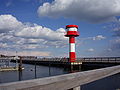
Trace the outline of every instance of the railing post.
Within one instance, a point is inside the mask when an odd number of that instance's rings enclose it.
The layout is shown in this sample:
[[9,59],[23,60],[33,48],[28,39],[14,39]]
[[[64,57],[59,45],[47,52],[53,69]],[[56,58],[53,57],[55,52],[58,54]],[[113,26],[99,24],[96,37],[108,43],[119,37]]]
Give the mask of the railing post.
[[80,86],[75,87],[67,90],[81,90]]
[[35,78],[37,78],[36,67],[36,62],[38,61],[35,61]]
[[115,63],[117,63],[116,58],[115,56]]
[[78,87],[73,88],[73,90],[81,90],[80,87],[81,86],[76,86]]

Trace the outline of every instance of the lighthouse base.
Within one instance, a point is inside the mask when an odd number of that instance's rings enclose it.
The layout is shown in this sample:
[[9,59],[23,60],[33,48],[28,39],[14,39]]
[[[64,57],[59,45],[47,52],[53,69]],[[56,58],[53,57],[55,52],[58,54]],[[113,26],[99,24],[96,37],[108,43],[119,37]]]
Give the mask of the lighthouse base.
[[82,64],[82,62],[71,62],[71,65],[78,65]]
[[69,66],[70,72],[76,72],[81,71],[82,62],[71,62]]

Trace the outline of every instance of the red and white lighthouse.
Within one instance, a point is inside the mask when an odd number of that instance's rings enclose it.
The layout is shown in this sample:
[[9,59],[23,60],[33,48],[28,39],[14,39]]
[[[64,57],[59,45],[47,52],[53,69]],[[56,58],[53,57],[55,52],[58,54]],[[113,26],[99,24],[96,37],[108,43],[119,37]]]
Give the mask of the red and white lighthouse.
[[79,36],[78,30],[77,32],[78,26],[76,25],[67,25],[66,27],[67,31],[66,35],[64,36],[69,37],[69,61],[72,63],[74,63],[76,60],[75,45],[75,37]]

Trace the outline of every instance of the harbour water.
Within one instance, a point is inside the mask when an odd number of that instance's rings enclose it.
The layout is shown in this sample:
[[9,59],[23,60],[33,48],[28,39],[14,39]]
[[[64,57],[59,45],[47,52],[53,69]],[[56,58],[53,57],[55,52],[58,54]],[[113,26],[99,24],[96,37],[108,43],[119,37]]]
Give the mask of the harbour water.
[[114,75],[98,80],[97,80],[88,84],[87,84],[81,86],[81,90],[120,90],[120,73]]
[[[36,72],[35,69],[35,65],[25,64],[23,64],[24,68],[25,68],[22,72],[14,71],[0,72],[0,84],[3,83],[13,82],[16,81],[27,80],[31,79],[40,78],[52,76],[64,74],[66,74],[70,72],[66,70],[65,69],[56,67],[52,67],[37,65],[36,68]],[[120,88],[120,73],[112,76],[108,76],[110,77],[105,78],[92,82],[88,84],[83,85],[81,86],[81,90],[119,90]],[[13,66],[16,63],[12,63]]]
[[[23,64],[24,70],[22,72],[16,71],[12,71],[0,72],[0,83],[4,83],[16,81],[26,80],[38,78],[46,77],[53,76],[57,75],[69,73],[62,68],[52,67],[44,66],[36,65],[36,73],[35,70],[35,65],[25,64]],[[14,66],[15,63],[10,63]]]

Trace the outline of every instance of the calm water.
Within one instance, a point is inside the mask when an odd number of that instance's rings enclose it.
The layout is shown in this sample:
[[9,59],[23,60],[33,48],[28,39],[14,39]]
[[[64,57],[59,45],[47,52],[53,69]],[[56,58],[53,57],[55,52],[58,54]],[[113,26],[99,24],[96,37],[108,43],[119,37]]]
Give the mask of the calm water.
[[[41,66],[37,65],[36,68],[36,74],[35,71],[35,66],[33,65],[27,64],[23,64],[23,65],[25,69],[21,72],[23,73],[19,73],[18,71],[0,72],[0,83],[4,83],[16,81],[25,80],[39,78],[52,76],[57,75],[69,73],[69,72],[65,70],[62,68],[53,67],[49,68],[48,66]],[[81,90],[116,90],[120,89],[120,73],[109,77],[98,80],[91,83],[87,84],[81,86]],[[11,64],[14,65],[14,63]]]
[[[21,74],[19,71],[14,71],[4,72],[0,72],[0,83],[3,83],[16,81],[25,80],[39,78],[43,77],[47,77],[57,75],[68,73],[68,72],[63,69],[64,68],[50,67],[50,68],[47,66],[41,66],[37,65],[36,68],[36,74],[35,71],[35,66],[33,65],[27,64],[23,64],[24,69],[25,68],[22,72]],[[14,64],[13,62],[12,65]]]
[[113,75],[99,80],[92,82],[88,84],[83,85],[81,86],[81,90],[120,90],[120,73]]

